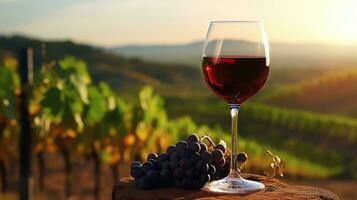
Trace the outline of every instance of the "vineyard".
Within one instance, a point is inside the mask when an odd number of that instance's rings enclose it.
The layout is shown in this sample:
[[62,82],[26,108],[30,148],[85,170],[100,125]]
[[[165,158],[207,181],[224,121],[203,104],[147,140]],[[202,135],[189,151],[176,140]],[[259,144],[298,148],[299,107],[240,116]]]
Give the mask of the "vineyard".
[[269,91],[259,97],[259,101],[281,107],[299,109],[322,113],[343,115],[353,117],[357,117],[357,105],[354,100],[356,97],[356,90],[357,70],[354,68],[346,68],[342,70],[326,70],[329,72],[321,72],[318,78],[311,78],[296,82],[298,83],[280,85],[276,88]]
[[250,116],[256,119],[264,121],[273,125],[282,126],[302,132],[313,133],[323,137],[327,137],[332,139],[336,139],[344,140],[351,144],[355,144],[357,141],[357,120],[353,118],[334,115],[320,114],[315,113],[306,111],[287,109],[264,105],[264,104],[255,103],[253,104],[248,104],[245,108]]
[[[93,170],[95,185],[95,195],[98,196],[100,189],[100,170],[102,163],[111,165],[114,181],[118,179],[117,165],[119,161],[128,162],[131,158],[139,156],[147,146],[152,146],[154,142],[158,140],[157,136],[166,129],[167,118],[162,106],[162,99],[153,93],[152,88],[146,87],[140,93],[138,102],[130,104],[119,98],[106,83],[92,84],[85,63],[73,57],[68,57],[55,63],[43,63],[38,77],[33,85],[24,89],[32,97],[28,103],[32,132],[32,152],[39,164],[39,188],[43,191],[46,162],[43,155],[47,153],[60,152],[65,164],[66,187],[65,192],[67,197],[71,195],[72,179],[72,162],[78,156],[88,156],[96,164]],[[0,163],[1,167],[2,192],[7,192],[7,162],[17,157],[13,146],[18,143],[19,115],[17,106],[19,101],[19,78],[16,72],[16,61],[8,57],[1,68],[0,95],[1,104],[1,151]],[[165,140],[160,140],[158,147],[166,145]],[[168,142],[172,141],[168,137]]]
[[[73,178],[73,164],[78,156],[88,158],[94,163],[93,167],[94,196],[98,199],[101,187],[100,177],[102,165],[109,165],[112,170],[113,184],[118,178],[118,163],[127,163],[133,159],[142,159],[147,154],[152,151],[160,152],[169,145],[193,132],[202,135],[208,134],[216,140],[223,139],[230,142],[230,135],[220,128],[196,124],[192,118],[188,116],[170,119],[164,106],[164,99],[157,94],[151,87],[147,86],[141,89],[137,97],[126,100],[120,92],[113,89],[105,82],[93,83],[85,62],[73,57],[66,57],[60,60],[42,63],[40,69],[35,75],[35,82],[24,89],[32,97],[28,103],[31,122],[32,136],[32,153],[39,167],[39,173],[38,186],[41,191],[46,189],[44,183],[46,176],[46,163],[45,154],[59,153],[64,163],[65,191],[66,196],[72,196]],[[321,115],[303,111],[297,111],[279,108],[257,103],[250,103],[243,107],[242,111],[250,118],[272,125],[316,134],[334,139],[346,140],[353,145],[356,141],[357,123],[354,119],[345,117]],[[0,144],[1,191],[6,193],[8,186],[8,180],[7,176],[10,164],[18,159],[17,150],[13,147],[18,144],[19,133],[19,113],[18,108],[20,91],[18,74],[16,73],[17,61],[11,57],[4,57],[0,70]],[[337,165],[325,165],[300,156],[296,154],[283,151],[279,148],[254,141],[248,137],[240,137],[239,142],[240,149],[247,152],[251,156],[245,169],[262,173],[271,160],[265,154],[265,150],[269,149],[287,160],[289,164],[286,171],[289,176],[319,178],[335,176],[341,173],[343,169]]]
[[[346,68],[348,69],[340,70],[331,70],[331,72],[319,72],[323,74],[317,79],[311,78],[310,76],[310,80],[301,81],[296,84],[288,84],[285,86],[281,86],[279,90],[275,90],[259,98],[263,100],[270,99],[271,99],[282,96],[303,93],[310,89],[311,88],[317,87],[323,85],[332,85],[345,80],[352,79],[357,75],[357,71],[353,68]],[[318,74],[314,74],[315,76]]]
[[[246,103],[242,106],[240,122],[240,134],[247,140],[256,141],[262,146],[283,150],[283,153],[288,153],[297,157],[301,160],[305,160],[328,168],[340,169],[331,177],[340,177],[351,178],[356,177],[356,164],[354,159],[356,150],[356,122],[355,118],[337,115],[316,113],[302,110],[293,109],[278,107],[255,101]],[[190,100],[190,105],[185,107],[189,102],[185,100],[175,102],[175,106],[179,102],[181,107],[170,108],[170,112],[189,113],[194,106],[195,110],[192,116],[194,120],[203,123],[219,123],[220,127],[227,127],[228,122],[227,107],[224,103],[216,103],[216,99],[212,101],[208,100]],[[225,128],[226,134],[230,130]],[[215,116],[211,118],[208,116]]]

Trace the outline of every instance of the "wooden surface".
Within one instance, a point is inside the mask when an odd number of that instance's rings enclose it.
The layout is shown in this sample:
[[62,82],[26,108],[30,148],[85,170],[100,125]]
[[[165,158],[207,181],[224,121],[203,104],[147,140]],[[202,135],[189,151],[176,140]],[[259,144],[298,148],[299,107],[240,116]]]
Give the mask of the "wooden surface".
[[290,185],[276,179],[266,179],[266,177],[255,175],[245,174],[244,177],[251,180],[255,180],[264,183],[266,187],[262,191],[245,196],[227,195],[220,195],[207,192],[200,190],[194,190],[190,191],[174,188],[164,188],[149,190],[139,190],[134,186],[132,178],[122,178],[118,184],[113,188],[113,200],[170,200],[172,199],[183,200],[197,199],[202,200],[229,200],[227,199],[236,200],[240,199],[249,200],[334,200],[339,199],[336,195],[329,191],[324,189],[305,186]]

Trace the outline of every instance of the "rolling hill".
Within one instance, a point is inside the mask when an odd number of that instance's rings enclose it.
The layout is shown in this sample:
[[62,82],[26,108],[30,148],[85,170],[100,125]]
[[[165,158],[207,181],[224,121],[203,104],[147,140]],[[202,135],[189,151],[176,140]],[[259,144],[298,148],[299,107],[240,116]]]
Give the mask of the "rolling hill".
[[[45,41],[18,36],[6,37],[0,35],[0,56],[7,54],[15,56],[20,49],[26,47],[33,47],[35,54],[35,63],[38,67],[41,61],[57,60],[67,55],[73,55],[85,61],[95,83],[104,80],[123,93],[134,93],[140,87],[145,84],[153,85],[162,96],[173,98],[181,97],[191,102],[193,98],[201,99],[209,97],[216,101],[214,94],[205,86],[200,69],[181,64],[171,64],[176,62],[167,60],[167,64],[151,61],[145,61],[138,58],[129,58],[113,53],[101,48],[75,43],[71,41]],[[357,96],[357,83],[357,73],[353,70],[321,68],[322,66],[315,68],[307,68],[273,67],[283,65],[284,61],[275,61],[275,64],[271,66],[269,79],[264,89],[253,100],[284,107],[345,115],[357,117],[357,104],[354,100]],[[186,54],[190,52],[193,58],[199,56],[202,43],[198,42],[188,45],[174,46],[139,46],[125,47],[121,49],[131,49],[133,54],[139,49],[142,54],[150,54],[154,58],[156,54],[162,54],[164,58],[170,58],[169,53],[174,59],[174,55],[181,55],[183,61]],[[305,47],[305,54],[311,53],[315,47]],[[289,45],[280,45],[279,49],[288,51]],[[339,64],[339,68],[344,68],[348,65]],[[350,62],[348,66],[357,66],[357,64]],[[326,49],[323,54],[327,55],[330,49]],[[357,51],[349,52],[352,56]],[[282,57],[288,53],[281,52]],[[345,55],[343,50],[339,55]],[[42,49],[46,52],[41,53]]]
[[[308,68],[352,66],[357,66],[357,46],[337,46],[317,44],[293,44],[271,43],[270,46],[271,62],[271,66],[280,68],[284,67],[295,68]],[[130,57],[135,57],[150,61],[169,63],[178,63],[200,68],[201,61],[203,42],[199,41],[187,44],[157,45],[131,45],[114,47],[107,50],[111,52]]]
[[324,75],[320,75],[320,77],[281,87],[279,90],[275,90],[261,98],[263,102],[274,105],[284,107],[306,110],[323,113],[328,113],[351,116],[352,117],[357,117],[357,104],[356,100],[357,96],[357,69],[352,68],[341,71],[335,71],[327,73]]
[[57,60],[65,56],[69,55],[77,57],[83,60],[88,64],[88,68],[95,82],[104,80],[111,84],[114,88],[126,91],[130,91],[139,87],[145,84],[150,84],[157,88],[164,88],[169,91],[173,85],[179,85],[184,83],[193,87],[198,85],[202,85],[201,74],[199,70],[179,64],[165,64],[148,62],[135,58],[127,58],[104,51],[99,48],[87,45],[79,44],[69,41],[45,41],[18,36],[14,36],[10,37],[0,36],[0,54],[7,54],[16,57],[17,53],[23,48],[28,47],[32,47],[34,51],[34,56],[35,66],[40,66],[41,61],[45,61]]

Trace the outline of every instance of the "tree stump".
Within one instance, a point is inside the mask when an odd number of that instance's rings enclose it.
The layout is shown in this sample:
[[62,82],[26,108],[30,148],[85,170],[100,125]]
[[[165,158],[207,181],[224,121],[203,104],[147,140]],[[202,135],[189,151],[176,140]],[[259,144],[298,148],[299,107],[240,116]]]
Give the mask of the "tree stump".
[[202,190],[185,190],[174,188],[163,188],[148,190],[140,190],[135,187],[132,178],[122,178],[118,184],[114,187],[112,195],[112,200],[169,200],[173,199],[186,200],[196,199],[201,200],[226,200],[230,199],[235,200],[241,199],[248,200],[316,200],[336,200],[340,198],[328,190],[306,186],[302,186],[290,185],[279,180],[275,179],[267,179],[266,177],[249,174],[243,174],[243,177],[264,183],[266,187],[261,191],[246,196],[226,195],[210,193]]

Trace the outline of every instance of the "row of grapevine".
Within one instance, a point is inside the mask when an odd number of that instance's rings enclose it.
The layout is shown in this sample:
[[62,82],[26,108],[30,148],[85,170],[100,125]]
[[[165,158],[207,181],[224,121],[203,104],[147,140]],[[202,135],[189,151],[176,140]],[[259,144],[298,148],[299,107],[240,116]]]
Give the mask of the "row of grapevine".
[[[332,166],[340,164],[347,168],[346,162],[353,164],[353,156],[354,142],[348,139],[347,134],[357,134],[353,130],[355,126],[351,121],[356,121],[353,118],[324,114],[313,113],[300,110],[295,110],[253,102],[246,102],[241,108],[240,129],[243,136],[254,138],[262,143],[271,145],[277,148],[282,149],[303,158],[322,164]],[[193,109],[190,108],[194,106],[197,113],[193,112],[194,119],[207,123],[215,122],[227,128],[229,118],[226,112],[228,106],[223,103],[209,102],[203,102],[198,101],[192,102],[190,106],[184,106],[181,110],[169,108],[174,111],[189,112]],[[326,124],[321,127],[321,123]],[[350,172],[355,171],[351,169]]]
[[347,68],[349,69],[340,70],[338,71],[334,70],[331,72],[326,73],[317,79],[314,79],[300,82],[293,84],[281,86],[280,85],[276,88],[268,93],[265,93],[259,97],[258,96],[259,100],[264,101],[269,101],[269,100],[278,98],[284,96],[295,95],[299,94],[304,93],[310,89],[313,88],[319,88],[319,86],[332,85],[333,85],[342,81],[345,80],[351,79],[352,81],[356,79],[357,75],[357,70],[354,68]]
[[320,135],[324,137],[328,137],[334,139],[339,139],[344,141],[348,141],[351,145],[357,142],[357,120],[353,118],[335,115],[322,114],[299,110],[280,108],[264,104],[258,103],[250,103],[245,105],[242,109],[244,109],[245,115],[274,125],[282,126],[286,127],[291,130],[297,130],[302,132],[306,132]]
[[[159,139],[158,134],[163,133],[162,127],[168,122],[163,106],[163,100],[158,95],[154,94],[152,88],[146,87],[141,91],[137,102],[129,103],[125,102],[105,83],[93,84],[85,63],[72,57],[68,57],[58,62],[44,63],[38,76],[32,87],[26,88],[31,96],[28,103],[31,123],[33,130],[32,141],[33,153],[37,159],[39,168],[39,187],[41,191],[44,186],[45,171],[46,165],[44,154],[58,152],[62,155],[65,166],[66,186],[65,192],[68,197],[72,194],[72,166],[77,156],[91,157],[94,163],[95,196],[99,199],[101,163],[106,163],[112,165],[113,177],[113,182],[119,178],[117,167],[119,161],[127,162],[134,156],[138,156],[141,149],[148,145],[152,145],[152,138]],[[14,151],[13,144],[18,144],[18,113],[19,91],[18,76],[16,72],[16,60],[10,66],[6,59],[4,63],[0,68],[1,72],[0,83],[0,144],[0,167],[3,192],[7,190],[6,162],[17,157],[8,152]]]
[[10,147],[17,143],[14,143],[12,131],[16,131],[16,112],[15,114],[16,97],[19,93],[18,88],[19,84],[19,80],[18,76],[14,73],[16,62],[14,59],[8,58],[4,61],[4,66],[0,66],[0,166],[1,186],[1,191],[6,191],[8,188],[8,175],[6,168],[6,164],[10,162],[11,158],[16,155]]

